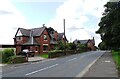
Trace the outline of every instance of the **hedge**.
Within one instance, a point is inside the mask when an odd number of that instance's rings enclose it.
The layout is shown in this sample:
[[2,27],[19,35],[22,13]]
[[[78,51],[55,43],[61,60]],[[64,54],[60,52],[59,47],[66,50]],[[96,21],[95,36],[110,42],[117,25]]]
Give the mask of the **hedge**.
[[48,58],[52,58],[57,57],[65,55],[64,54],[62,50],[52,50],[54,51],[49,51],[48,54]]
[[54,51],[49,51],[48,54],[48,58],[53,58],[62,56],[75,54],[83,52],[86,52],[88,50],[64,50],[66,51],[60,50],[52,50]]
[[27,62],[26,57],[24,56],[11,56],[8,62],[9,63],[14,64],[18,63],[22,63]]
[[6,50],[5,48],[2,52],[2,63],[7,63],[9,60],[11,56],[15,56],[14,51],[14,49],[8,48]]

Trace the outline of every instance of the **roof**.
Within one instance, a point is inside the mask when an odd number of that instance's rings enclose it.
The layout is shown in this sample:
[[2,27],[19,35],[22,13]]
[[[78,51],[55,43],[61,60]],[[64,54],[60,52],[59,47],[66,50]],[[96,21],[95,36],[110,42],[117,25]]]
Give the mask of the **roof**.
[[35,28],[30,30],[33,31],[33,36],[40,36],[46,28],[47,27],[41,27],[39,28]]
[[[33,31],[32,36],[40,36],[45,29],[47,27],[41,27],[39,28],[27,29],[22,28],[18,28],[18,31],[17,32],[20,30],[23,36],[30,36],[30,32],[32,31],[32,33]],[[15,37],[17,34],[16,32],[16,34]]]
[[81,44],[86,44],[88,41],[89,40],[79,40]]
[[39,43],[34,39],[33,35],[34,31],[31,31],[30,34],[30,36],[27,42],[22,45],[39,45]]
[[41,36],[41,35],[46,28],[47,27],[40,27],[40,28],[26,29],[22,28],[18,28],[17,32],[15,36],[15,38],[17,34],[20,29],[20,33],[21,32],[23,36],[28,36],[29,38],[27,42],[22,45],[39,45],[39,44],[35,39],[34,37],[37,36]]
[[79,41],[81,44],[85,44],[89,42],[95,43],[94,39],[83,40],[79,40],[75,39],[77,40],[73,41],[76,45]]
[[16,36],[19,30],[21,31],[19,32],[21,32],[23,36],[29,36],[30,34],[30,30],[22,28],[18,28],[17,32],[15,36]]
[[57,42],[52,40],[51,39],[50,44],[57,44]]
[[30,37],[27,42],[22,45],[41,45],[32,37]]
[[87,40],[77,40],[77,39],[74,41],[73,41],[76,45],[79,41],[81,44],[85,44],[89,41]]
[[59,40],[63,38],[64,34],[65,33],[58,33],[58,38]]

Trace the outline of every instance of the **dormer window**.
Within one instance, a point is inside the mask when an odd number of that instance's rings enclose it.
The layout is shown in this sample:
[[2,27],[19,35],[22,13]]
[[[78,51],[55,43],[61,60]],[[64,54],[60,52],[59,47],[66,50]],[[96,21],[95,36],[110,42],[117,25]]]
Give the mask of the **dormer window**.
[[44,40],[47,40],[47,36],[48,35],[44,34]]
[[17,42],[18,41],[21,41],[22,39],[22,37],[16,37]]

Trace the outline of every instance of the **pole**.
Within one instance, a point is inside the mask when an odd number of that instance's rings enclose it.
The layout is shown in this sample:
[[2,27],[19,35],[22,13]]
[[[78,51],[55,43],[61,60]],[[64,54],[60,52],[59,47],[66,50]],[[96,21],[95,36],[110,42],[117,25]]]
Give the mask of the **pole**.
[[[64,29],[64,46],[67,46],[66,45],[66,41],[65,32],[65,19],[63,19],[63,23]],[[66,56],[66,47],[64,48],[64,52]]]
[[65,35],[65,19],[63,20],[64,24],[64,42],[66,45],[66,41],[65,38],[66,40]]

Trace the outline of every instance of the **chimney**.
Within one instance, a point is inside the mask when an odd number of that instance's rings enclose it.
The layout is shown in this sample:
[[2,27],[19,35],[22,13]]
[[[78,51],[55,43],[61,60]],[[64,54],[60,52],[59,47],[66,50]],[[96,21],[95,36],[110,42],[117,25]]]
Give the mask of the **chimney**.
[[43,27],[45,27],[45,24],[43,24]]

